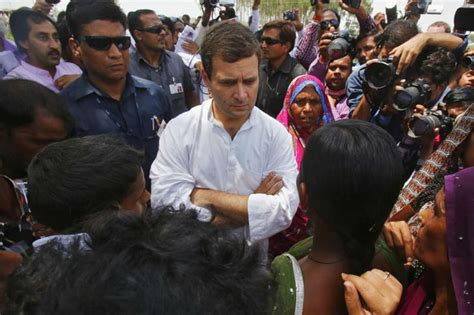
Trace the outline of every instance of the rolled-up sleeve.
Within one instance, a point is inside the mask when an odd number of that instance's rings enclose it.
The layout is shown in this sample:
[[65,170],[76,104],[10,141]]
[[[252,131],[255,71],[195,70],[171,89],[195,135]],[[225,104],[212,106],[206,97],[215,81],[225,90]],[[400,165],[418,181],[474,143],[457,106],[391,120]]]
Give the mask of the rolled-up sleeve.
[[283,178],[284,186],[277,195],[255,194],[250,194],[248,202],[248,211],[250,238],[250,242],[266,239],[287,228],[290,224],[295,214],[299,201],[296,182],[297,172],[297,168],[296,161],[293,150],[292,140],[287,131],[282,128],[276,137],[275,142],[272,146],[267,165],[266,173],[273,171]]
[[165,206],[171,206],[175,209],[179,209],[184,206],[187,209],[195,209],[198,213],[198,218],[203,221],[209,221],[212,217],[212,213],[207,209],[198,207],[191,203],[190,196],[196,185],[196,181],[190,173],[189,168],[189,163],[187,157],[187,153],[188,147],[182,143],[184,137],[180,134],[180,130],[184,130],[184,126],[181,126],[179,120],[172,120],[165,129],[160,139],[159,148],[160,148],[156,158],[152,165],[150,172],[151,186],[151,207],[155,209]]

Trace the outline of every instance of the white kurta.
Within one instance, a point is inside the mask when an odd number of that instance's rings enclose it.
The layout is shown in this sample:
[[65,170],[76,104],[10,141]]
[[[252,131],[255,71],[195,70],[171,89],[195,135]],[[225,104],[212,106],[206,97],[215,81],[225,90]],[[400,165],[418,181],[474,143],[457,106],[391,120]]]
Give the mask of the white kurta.
[[[288,227],[296,211],[299,202],[296,184],[297,168],[291,138],[286,129],[276,120],[254,107],[249,118],[232,140],[219,121],[215,120],[211,108],[211,99],[170,121],[166,127],[160,139],[160,149],[151,169],[150,176],[152,183],[151,201],[153,209],[165,205],[171,205],[177,209],[181,205],[199,210],[199,219],[209,221],[212,215],[209,210],[194,206],[190,200],[190,194],[195,187],[204,188],[242,195],[249,195],[248,206],[248,217],[249,225],[236,230],[250,242],[264,240]],[[267,174],[273,171],[283,177],[284,186],[279,193],[273,196],[253,193]]]

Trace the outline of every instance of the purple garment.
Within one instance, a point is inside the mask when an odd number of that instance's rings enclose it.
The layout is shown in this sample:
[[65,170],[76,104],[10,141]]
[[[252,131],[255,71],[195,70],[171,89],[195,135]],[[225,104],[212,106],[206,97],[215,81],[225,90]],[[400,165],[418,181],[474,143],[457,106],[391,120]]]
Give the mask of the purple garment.
[[57,93],[59,93],[59,91],[55,85],[55,81],[59,78],[65,75],[81,75],[82,73],[81,69],[73,63],[66,62],[61,59],[60,64],[56,66],[56,72],[53,78],[48,71],[37,67],[33,66],[25,61],[22,61],[20,66],[17,67],[7,74],[3,79],[24,79],[34,81],[44,86]]
[[445,195],[447,238],[447,243],[449,260],[452,280],[456,298],[459,315],[470,315],[474,314],[474,167],[470,167],[459,172],[445,177]]
[[10,51],[15,52],[17,49],[17,47],[11,42],[3,37],[0,37],[0,40],[2,40],[4,49],[4,51]]

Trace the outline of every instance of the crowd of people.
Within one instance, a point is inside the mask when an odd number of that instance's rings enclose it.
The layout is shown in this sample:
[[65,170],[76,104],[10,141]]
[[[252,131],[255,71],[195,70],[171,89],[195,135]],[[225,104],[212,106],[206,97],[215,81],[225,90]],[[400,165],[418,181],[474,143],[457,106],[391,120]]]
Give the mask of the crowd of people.
[[[417,0],[408,0],[404,16],[388,21],[384,13],[370,14],[362,4],[339,0],[339,9],[358,18],[358,32],[344,30],[339,11],[313,0],[310,20],[305,24],[298,9],[285,12],[281,18],[260,25],[260,0],[254,0],[248,25],[239,20],[232,5],[220,6],[212,1],[202,0],[203,15],[193,23],[188,15],[167,17],[146,8],[126,13],[112,0],[71,0],[58,16],[50,17],[55,1],[37,0],[32,8],[19,8],[7,16],[13,42],[7,39],[6,25],[0,26],[0,314],[380,314],[474,314],[474,47],[468,33],[474,30],[466,19],[434,22],[425,32],[416,25],[422,13]],[[467,0],[465,10],[474,9]]]

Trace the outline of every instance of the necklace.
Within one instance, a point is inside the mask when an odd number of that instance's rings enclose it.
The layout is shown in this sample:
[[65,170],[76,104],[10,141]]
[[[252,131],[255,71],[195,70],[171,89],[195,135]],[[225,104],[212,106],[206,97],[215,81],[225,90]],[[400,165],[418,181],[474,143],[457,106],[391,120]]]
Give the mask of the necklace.
[[328,265],[337,263],[345,260],[346,259],[345,257],[337,259],[337,260],[327,262],[321,261],[318,260],[311,256],[311,254],[308,254],[308,259],[314,262],[321,264]]

